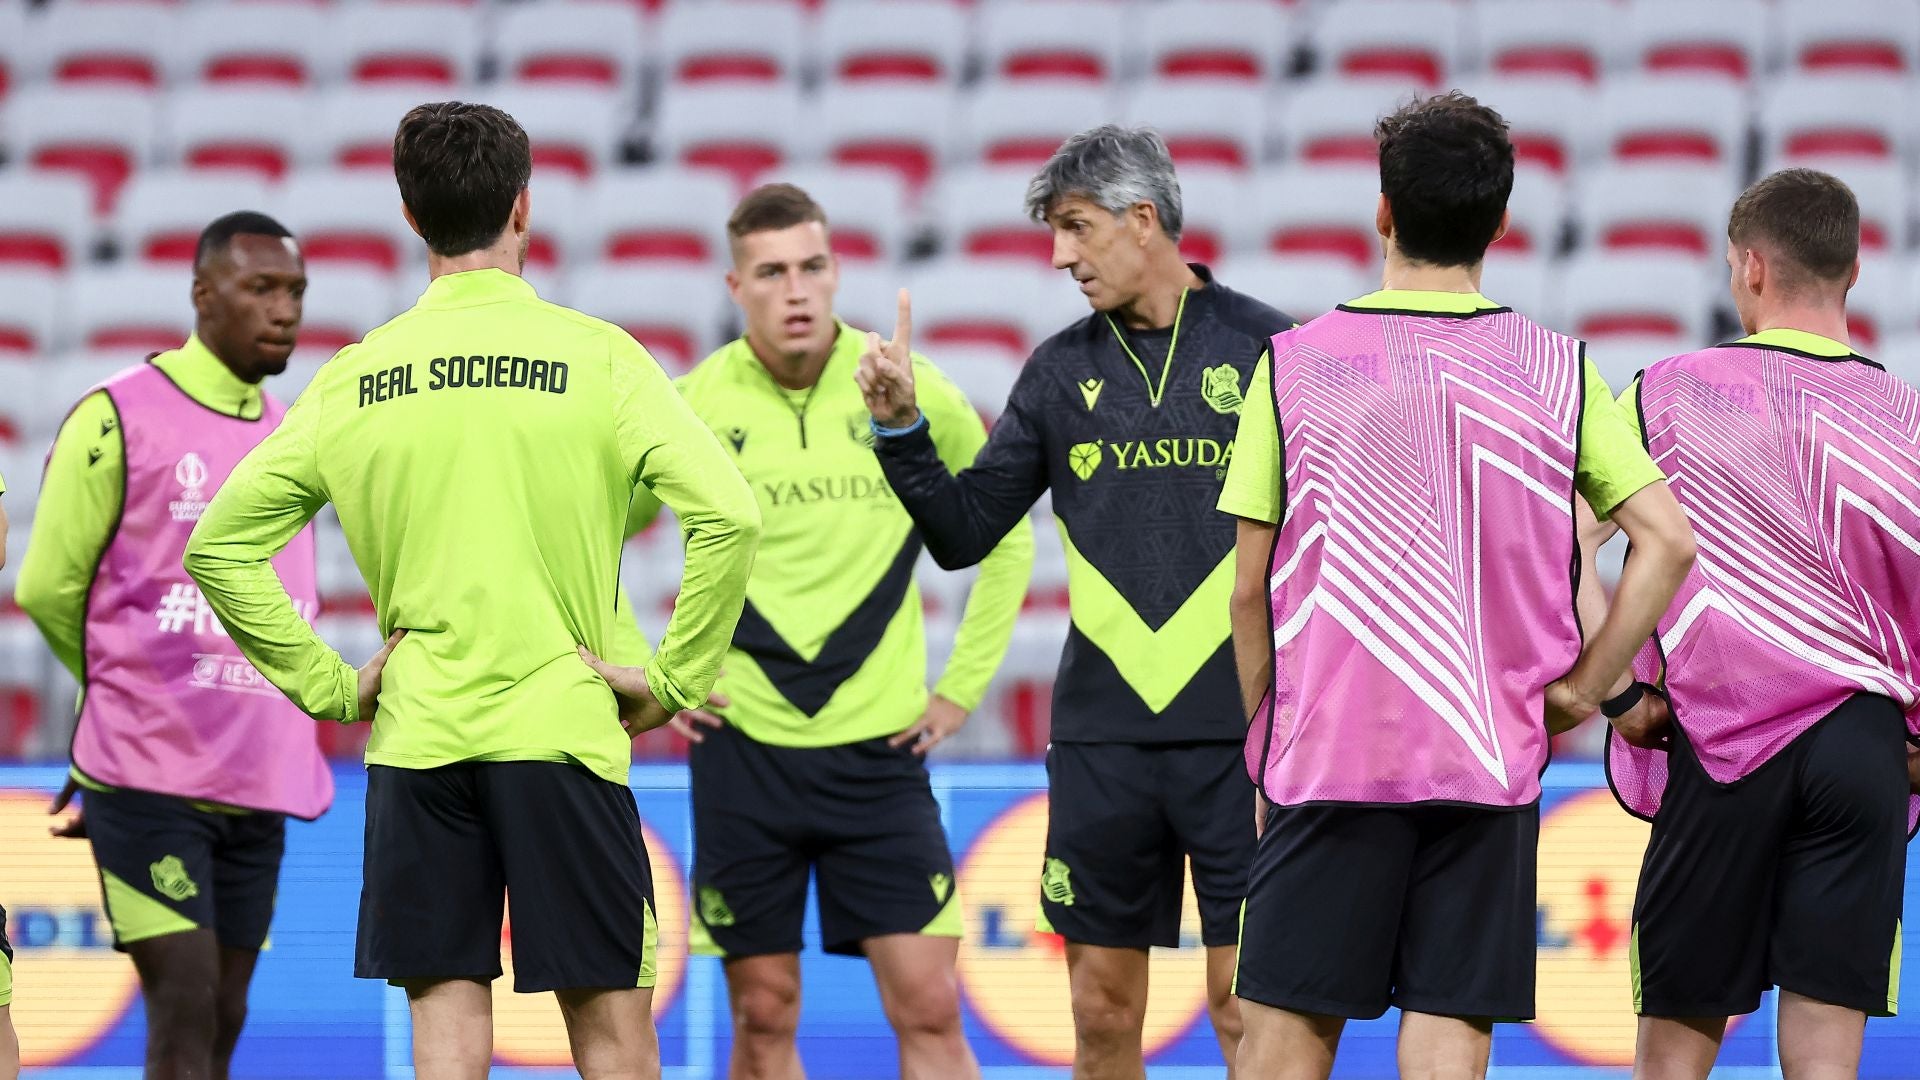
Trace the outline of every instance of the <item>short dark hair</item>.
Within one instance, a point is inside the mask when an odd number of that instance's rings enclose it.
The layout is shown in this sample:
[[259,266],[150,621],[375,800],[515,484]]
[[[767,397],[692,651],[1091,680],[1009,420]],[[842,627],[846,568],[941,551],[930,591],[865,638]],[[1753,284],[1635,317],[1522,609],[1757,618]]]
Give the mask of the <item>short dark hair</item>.
[[394,140],[394,168],[401,196],[431,251],[442,256],[456,256],[484,248],[496,241],[507,226],[515,199],[528,185],[533,167],[528,135],[512,115],[488,105],[451,101],[424,104],[411,109],[399,123]]
[[1765,239],[1794,268],[1820,283],[1848,280],[1860,251],[1860,214],[1855,194],[1837,177],[1813,169],[1793,168],[1772,173],[1749,186],[1735,203],[1729,218],[1728,237],[1737,246]]
[[256,211],[235,211],[217,218],[206,226],[199,236],[195,252],[194,265],[197,270],[216,254],[224,253],[235,237],[242,235],[258,235],[280,238],[292,237],[292,233],[276,219]]
[[827,217],[822,207],[803,189],[788,183],[770,183],[759,186],[747,194],[734,209],[727,222],[727,234],[732,241],[754,233],[780,230],[810,222],[827,223]]
[[1397,249],[1411,260],[1441,266],[1465,266],[1480,262],[1495,237],[1513,187],[1515,155],[1506,123],[1498,113],[1462,92],[1452,91],[1409,103],[1378,122],[1375,132],[1378,144],[1381,190],[1389,204]]

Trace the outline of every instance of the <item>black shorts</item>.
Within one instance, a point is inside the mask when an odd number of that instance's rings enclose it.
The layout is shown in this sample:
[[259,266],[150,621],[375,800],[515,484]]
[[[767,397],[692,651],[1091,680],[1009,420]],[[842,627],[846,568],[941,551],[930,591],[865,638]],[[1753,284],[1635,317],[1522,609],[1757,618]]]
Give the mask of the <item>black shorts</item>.
[[368,766],[364,867],[355,976],[396,982],[452,978],[491,981],[501,975],[503,901],[510,904],[515,991],[652,987],[655,979],[657,937],[650,865],[632,792],[576,764],[538,761],[469,762],[423,770]]
[[1236,993],[1247,1000],[1295,1012],[1359,1019],[1377,1018],[1389,1007],[1441,1016],[1521,1020],[1534,1016],[1538,803],[1511,810],[1449,805],[1386,807],[1319,804],[1271,809],[1253,868],[1243,927]]
[[1246,774],[1241,745],[1234,743],[1169,744],[1055,743],[1048,749],[1049,823],[1040,899],[1041,929],[1061,934],[1069,942],[1116,949],[1178,946],[1185,874],[1189,861],[1205,946],[1228,946],[1238,941],[1238,919],[1256,839],[1253,824],[1254,789]]
[[1638,961],[1634,985],[1636,1010],[1643,1015],[1669,1017],[1728,1016],[1753,1012],[1769,986],[1874,1015],[1892,1015],[1896,1004],[1893,958],[1902,906],[1909,790],[1905,766],[1905,724],[1900,708],[1887,698],[1863,693],[1852,698],[1739,783],[1723,786],[1705,774],[1685,737],[1674,738],[1668,781],[1645,856],[1632,916]]
[[259,951],[267,942],[285,843],[285,815],[265,812],[228,812],[172,796],[130,790],[86,791],[83,796],[86,830],[101,878],[104,904],[119,949],[151,938],[198,929],[211,929],[222,948]]
[[962,926],[952,859],[924,760],[905,747],[891,748],[884,738],[821,748],[790,748],[761,743],[730,726],[711,732],[690,751],[695,856],[692,947],[697,953],[731,958],[800,952],[809,871],[816,877],[822,946],[829,954],[863,955],[866,938],[905,933],[959,937]]

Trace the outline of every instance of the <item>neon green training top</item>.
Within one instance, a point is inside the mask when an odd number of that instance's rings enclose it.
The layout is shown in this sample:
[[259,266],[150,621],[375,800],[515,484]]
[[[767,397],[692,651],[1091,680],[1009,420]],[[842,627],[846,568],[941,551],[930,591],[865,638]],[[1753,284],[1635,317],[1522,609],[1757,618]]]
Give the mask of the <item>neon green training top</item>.
[[[1608,385],[1590,360],[1583,360],[1585,385],[1575,475],[1575,486],[1603,521],[1621,503],[1647,485],[1665,478],[1648,456],[1629,419],[1618,406]],[[1261,358],[1239,421],[1234,459],[1229,467],[1217,508],[1236,517],[1277,525],[1283,518],[1280,439],[1274,410],[1270,357]],[[1498,307],[1479,294],[1384,290],[1346,303],[1343,308],[1464,313]]]
[[[925,636],[914,568],[922,545],[912,521],[889,488],[874,452],[868,412],[854,378],[866,334],[842,323],[830,357],[813,388],[795,391],[779,386],[742,337],[717,350],[677,383],[692,408],[730,447],[760,506],[765,530],[720,690],[732,702],[724,712],[729,722],[757,741],[794,748],[839,745],[898,733],[917,722],[927,705]],[[978,705],[1004,654],[1026,591],[1033,555],[1032,526],[1024,518],[981,563],[947,664],[933,692],[971,711]],[[962,392],[922,356],[914,355],[916,383],[944,464],[955,473],[969,464],[986,440],[985,426]],[[643,528],[660,506],[644,495],[636,499],[629,530]]]
[[616,326],[540,300],[520,278],[489,268],[435,279],[417,304],[326,364],[277,429],[241,463],[212,501],[189,541],[185,565],[247,659],[297,704],[315,717],[357,720],[357,672],[296,615],[268,561],[330,500],[370,589],[382,632],[410,631],[388,661],[366,762],[417,769],[475,760],[575,760],[609,781],[625,783],[632,751],[609,689],[576,655],[577,642],[613,662],[629,663],[647,655],[637,625],[617,615],[618,567],[629,504],[644,489],[674,508],[688,540],[681,600],[645,672],[654,694],[671,710],[704,703],[740,610],[759,530],[759,509],[725,452],[642,347]]

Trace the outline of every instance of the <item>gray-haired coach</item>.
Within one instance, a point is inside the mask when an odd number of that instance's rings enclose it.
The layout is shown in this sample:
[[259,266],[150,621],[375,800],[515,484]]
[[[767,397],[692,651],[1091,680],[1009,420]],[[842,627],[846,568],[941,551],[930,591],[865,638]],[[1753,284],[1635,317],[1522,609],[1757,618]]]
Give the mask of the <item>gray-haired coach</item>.
[[1053,265],[1070,273],[1094,310],[1035,349],[975,464],[954,476],[944,466],[913,396],[912,371],[879,355],[864,360],[861,375],[886,476],[938,562],[949,569],[978,563],[1049,488],[1069,563],[1070,629],[1054,692],[1048,849],[1039,873],[1042,919],[1066,938],[1077,1038],[1075,1077],[1141,1077],[1149,947],[1178,945],[1184,866],[1190,858],[1207,948],[1210,1016],[1229,1063],[1241,1029],[1231,995],[1238,915],[1255,840],[1251,786],[1240,757],[1245,728],[1230,639],[1229,598],[1234,580],[1235,524],[1215,510],[1244,394],[1271,336],[1294,325],[1285,314],[1225,287],[1180,256],[1181,195],[1165,142],[1152,130],[1102,126],[1068,139],[1029,185],[1027,210],[1053,229]]

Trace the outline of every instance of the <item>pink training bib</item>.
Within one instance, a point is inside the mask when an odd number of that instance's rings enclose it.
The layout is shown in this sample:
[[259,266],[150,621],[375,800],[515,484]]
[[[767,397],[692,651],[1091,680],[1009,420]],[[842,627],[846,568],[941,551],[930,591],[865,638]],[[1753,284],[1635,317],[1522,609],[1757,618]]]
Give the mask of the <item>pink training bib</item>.
[[[1920,440],[1920,392],[1876,366],[1853,357],[1820,358],[1761,346],[1719,346],[1655,363],[1642,377],[1639,396],[1647,444],[1693,523],[1699,552],[1695,565],[1635,666],[1638,678],[1667,687],[1677,721],[1709,776],[1723,785],[1743,779],[1857,692],[1884,694],[1905,709],[1911,735],[1920,731]],[[1610,734],[1607,772],[1626,809],[1649,818],[1657,812],[1668,775],[1665,751],[1636,749]],[[1920,796],[1909,803],[1909,831],[1920,818]]]
[[1511,808],[1535,801],[1548,752],[1543,690],[1572,666],[1581,644],[1573,603],[1573,478],[1583,393],[1581,344],[1502,309],[1470,315],[1376,313],[1341,309],[1273,338],[1273,390],[1283,447],[1285,514],[1269,569],[1276,682],[1262,717],[1251,727],[1245,753],[1250,774],[1271,801],[1283,805],[1319,802],[1398,804],[1439,801]]
[[[181,565],[188,537],[214,493],[244,456],[275,428],[286,410],[266,394],[258,421],[246,421],[208,409],[184,393],[157,366],[142,364],[117,374],[101,385],[116,406],[126,451],[126,482],[121,519],[102,557],[88,600],[85,649],[86,688],[72,748],[74,766],[99,783],[311,819],[326,811],[333,794],[332,776],[317,746],[314,721],[293,705],[242,657]],[[310,621],[318,611],[311,529],[302,532],[272,564],[302,615]]]

